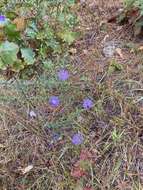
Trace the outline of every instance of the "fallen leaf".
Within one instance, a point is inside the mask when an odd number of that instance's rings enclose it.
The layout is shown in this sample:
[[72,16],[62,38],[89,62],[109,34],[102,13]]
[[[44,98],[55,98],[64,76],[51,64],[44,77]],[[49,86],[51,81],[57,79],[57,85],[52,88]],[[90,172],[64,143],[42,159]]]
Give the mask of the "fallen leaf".
[[18,31],[23,31],[25,29],[26,25],[26,20],[22,17],[18,17],[13,20],[13,24],[15,24]]
[[123,60],[124,57],[122,53],[122,50],[120,48],[116,48],[116,52]]
[[143,50],[143,46],[141,46],[137,49],[139,50]]
[[4,145],[0,143],[0,148],[4,148],[5,146]]
[[106,36],[105,34],[105,38],[104,36],[102,43],[106,42],[106,41],[109,37],[108,33]]
[[25,174],[29,172],[33,169],[33,165],[28,165],[26,168],[22,169],[21,170],[23,174]]
[[140,111],[142,115],[143,113],[143,107],[140,107]]
[[77,49],[76,48],[72,48],[68,51],[72,54],[76,54],[77,53]]
[[84,49],[83,52],[83,54],[87,55],[88,54],[88,50]]

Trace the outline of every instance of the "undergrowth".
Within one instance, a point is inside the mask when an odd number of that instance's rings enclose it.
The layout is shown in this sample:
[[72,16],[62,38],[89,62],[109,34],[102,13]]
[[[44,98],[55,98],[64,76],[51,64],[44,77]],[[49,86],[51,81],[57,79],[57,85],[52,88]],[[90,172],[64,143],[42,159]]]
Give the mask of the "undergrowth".
[[29,1],[4,1],[0,3],[1,7],[0,26],[0,70],[11,73],[11,77],[17,74],[20,78],[24,78],[25,75],[32,76],[37,73],[40,74],[52,64],[54,66],[58,62],[59,66],[64,56],[68,56],[68,52],[70,45],[74,42],[78,35],[79,34],[75,31],[75,27],[78,22],[75,12],[74,14],[75,1],[71,0],[65,1],[66,0],[58,1],[60,0],[50,1],[51,0],[46,1],[42,0],[42,1],[31,0]]
[[[143,180],[143,159],[142,155],[143,145],[142,146],[143,138],[142,124],[143,120],[142,97],[142,71],[138,65],[142,64],[142,59],[131,61],[129,48],[123,48],[129,55],[126,60],[122,63],[123,59],[116,57],[107,60],[101,53],[101,40],[112,30],[106,31],[100,30],[101,24],[96,24],[98,33],[93,44],[99,40],[99,44],[94,46],[88,43],[89,39],[82,39],[76,42],[74,47],[70,48],[70,44],[75,38],[67,36],[74,33],[68,33],[66,36],[66,44],[62,38],[62,47],[64,47],[64,52],[61,59],[61,53],[54,48],[50,46],[51,57],[44,53],[43,47],[49,48],[50,43],[55,45],[52,32],[52,38],[48,39],[45,36],[45,29],[38,30],[39,37],[34,38],[38,44],[43,44],[43,46],[38,46],[38,57],[34,58],[44,65],[44,72],[38,73],[34,80],[17,80],[16,76],[13,81],[0,81],[0,187],[3,190],[142,190]],[[91,35],[93,40],[93,33],[94,28],[89,29],[90,22],[94,17],[87,12],[88,23],[83,20],[87,18],[79,14],[82,18],[83,26],[87,29],[86,33],[87,37]],[[86,12],[86,7],[80,7],[79,12],[83,14]],[[101,22],[101,15],[97,14],[96,22]],[[40,15],[45,6],[41,3],[42,7],[38,10]],[[51,3],[57,2],[61,5],[62,0],[56,1],[45,1]],[[60,15],[60,22],[67,23],[63,19],[63,15]],[[36,16],[36,19],[40,19],[39,24],[43,24],[41,17]],[[69,57],[66,52],[70,50],[73,55]],[[73,4],[74,0],[69,0],[68,3]],[[37,7],[39,1],[35,1]],[[64,4],[62,8],[68,5]],[[49,40],[47,45],[44,44]]]

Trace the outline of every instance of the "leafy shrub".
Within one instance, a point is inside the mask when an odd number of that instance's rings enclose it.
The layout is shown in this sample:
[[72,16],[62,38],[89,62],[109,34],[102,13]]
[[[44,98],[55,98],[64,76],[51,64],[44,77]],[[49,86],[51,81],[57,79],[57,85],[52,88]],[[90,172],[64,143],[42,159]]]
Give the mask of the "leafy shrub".
[[78,35],[74,30],[77,23],[77,18],[73,12],[73,8],[75,4],[75,0],[46,0],[48,1],[42,0],[40,2],[35,0],[15,1],[10,0],[7,2],[4,0],[0,3],[0,8],[3,16],[4,14],[6,23],[0,21],[0,70],[8,69],[15,72],[19,72],[22,71],[28,67],[35,66],[42,67],[39,63],[43,63],[47,68],[47,63],[50,63],[58,58],[63,56],[69,51],[67,51],[69,47],[74,41]]
[[143,0],[126,0],[124,1],[126,8],[131,9],[134,7],[139,9],[140,11],[140,15],[143,15]]

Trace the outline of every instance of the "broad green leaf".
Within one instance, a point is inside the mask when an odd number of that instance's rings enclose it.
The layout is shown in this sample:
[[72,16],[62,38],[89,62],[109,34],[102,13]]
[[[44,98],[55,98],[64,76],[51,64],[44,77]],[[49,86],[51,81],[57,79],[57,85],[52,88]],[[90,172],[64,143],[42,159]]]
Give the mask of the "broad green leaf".
[[9,23],[11,24],[6,25],[5,30],[4,30],[6,35],[9,41],[10,40],[11,41],[12,39],[12,41],[20,39],[20,33],[18,30],[17,32],[16,25],[14,24]]
[[35,60],[35,54],[32,49],[28,48],[23,48],[21,49],[22,57],[26,63],[27,65],[31,65],[34,64]]
[[1,61],[0,65],[2,65],[2,64],[6,66],[11,65],[16,61],[17,61],[17,54],[19,50],[19,49],[18,45],[12,42],[9,42],[7,41],[3,43],[0,45],[0,55]]

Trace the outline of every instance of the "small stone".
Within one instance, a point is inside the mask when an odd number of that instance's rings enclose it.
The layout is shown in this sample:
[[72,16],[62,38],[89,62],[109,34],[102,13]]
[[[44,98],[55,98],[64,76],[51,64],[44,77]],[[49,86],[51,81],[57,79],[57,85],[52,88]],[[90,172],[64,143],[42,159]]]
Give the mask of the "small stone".
[[105,57],[109,57],[107,58],[113,57],[114,54],[116,50],[116,46],[114,42],[115,41],[109,41],[104,44],[103,53]]

